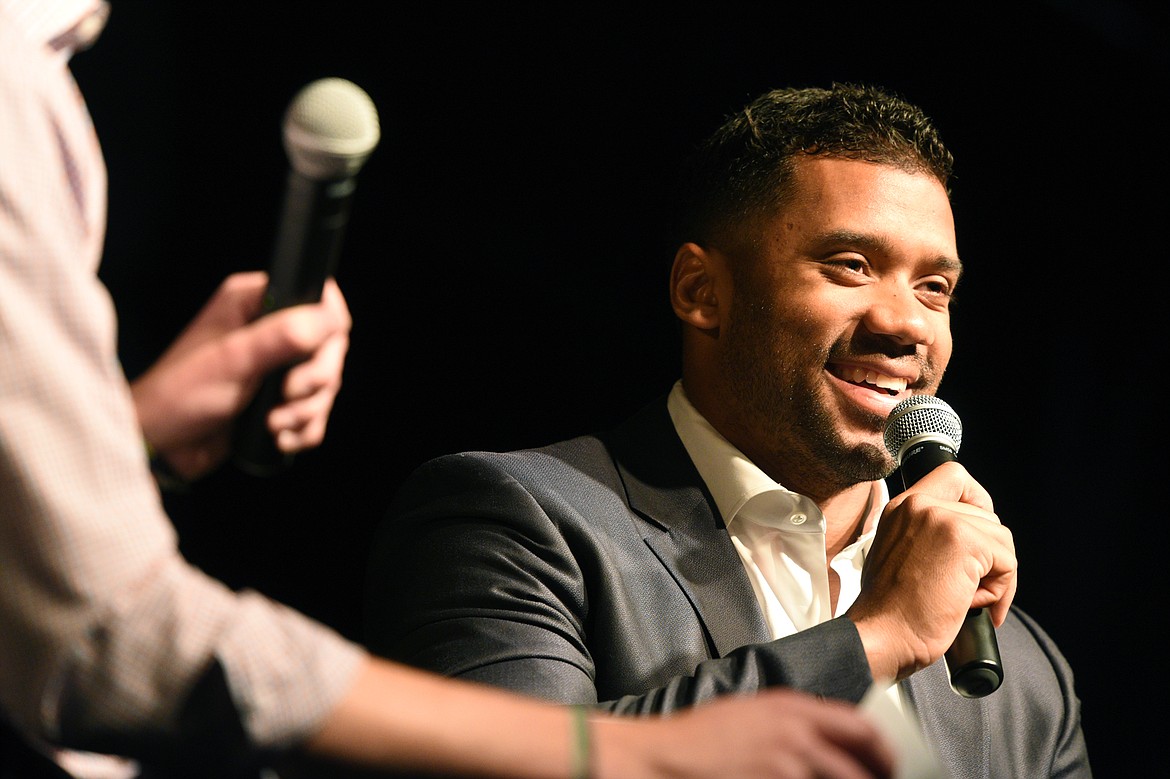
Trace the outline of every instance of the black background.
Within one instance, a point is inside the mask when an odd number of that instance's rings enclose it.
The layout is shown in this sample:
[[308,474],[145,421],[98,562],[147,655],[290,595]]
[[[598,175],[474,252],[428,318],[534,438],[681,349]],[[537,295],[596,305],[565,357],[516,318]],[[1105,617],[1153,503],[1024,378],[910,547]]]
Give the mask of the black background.
[[168,504],[190,560],[235,586],[258,588],[359,639],[365,548],[398,481],[421,460],[448,451],[537,445],[610,425],[667,389],[678,372],[675,328],[665,295],[672,250],[662,231],[668,182],[686,150],[749,99],[771,87],[852,81],[882,84],[925,108],[957,158],[954,198],[960,252],[968,269],[953,315],[957,351],[941,393],[965,420],[964,462],[995,496],[997,512],[1014,531],[1021,567],[1018,603],[1046,625],[1076,669],[1093,764],[1099,777],[1157,774],[1165,703],[1163,402],[1155,387],[1166,359],[1164,326],[1167,48],[1167,12],[1122,2],[811,4],[676,3],[656,10],[586,3],[152,3],[117,0],[99,45],[74,59],[110,167],[110,224],[103,275],[119,308],[124,366],[132,376],[150,363],[229,271],[265,267],[288,166],[279,140],[283,111],[298,88],[323,75],[347,77],[367,90],[380,110],[384,138],[362,173],[338,277],[355,318],[345,380],[324,447],[298,457],[290,473],[265,481],[225,468]]

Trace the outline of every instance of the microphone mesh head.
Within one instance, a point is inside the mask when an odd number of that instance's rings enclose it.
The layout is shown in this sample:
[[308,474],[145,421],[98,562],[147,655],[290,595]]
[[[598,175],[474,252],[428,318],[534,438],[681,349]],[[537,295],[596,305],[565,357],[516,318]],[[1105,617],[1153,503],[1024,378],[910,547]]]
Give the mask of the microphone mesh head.
[[889,414],[884,433],[885,445],[897,463],[901,464],[902,455],[911,445],[927,440],[939,440],[950,445],[957,453],[962,441],[962,425],[957,413],[944,401],[936,397],[927,395],[913,395],[900,402]]
[[284,144],[294,170],[313,180],[341,179],[356,174],[380,139],[380,127],[377,112],[372,101],[364,91],[351,82],[340,78],[325,78],[313,82],[300,90],[289,105],[284,118]]

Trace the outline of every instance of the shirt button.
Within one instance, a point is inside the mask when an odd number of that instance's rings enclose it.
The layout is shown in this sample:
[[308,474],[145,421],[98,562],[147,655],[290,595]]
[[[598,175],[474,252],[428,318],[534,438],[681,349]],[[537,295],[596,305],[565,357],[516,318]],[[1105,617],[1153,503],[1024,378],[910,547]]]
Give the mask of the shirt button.
[[807,515],[802,513],[795,513],[790,518],[791,523],[795,525],[801,525],[807,521]]

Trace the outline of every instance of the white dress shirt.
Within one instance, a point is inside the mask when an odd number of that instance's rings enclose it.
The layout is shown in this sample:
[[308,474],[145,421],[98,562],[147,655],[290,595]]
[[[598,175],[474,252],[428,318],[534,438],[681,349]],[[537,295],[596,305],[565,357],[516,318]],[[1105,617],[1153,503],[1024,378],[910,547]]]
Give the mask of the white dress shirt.
[[[680,381],[673,386],[667,404],[675,429],[715,502],[746,571],[773,639],[785,637],[844,614],[860,593],[862,567],[877,527],[878,519],[890,496],[884,480],[873,481],[862,535],[827,562],[826,558],[826,519],[816,504],[809,497],[790,491],[772,479],[726,439],[691,404]],[[828,566],[839,575],[840,588],[835,610],[830,603]],[[902,706],[898,685],[889,686],[890,697],[901,710]]]
[[[826,519],[816,504],[808,497],[791,491],[774,481],[712,427],[689,401],[679,381],[668,397],[668,408],[677,432],[713,498],[752,583],[773,639],[799,632],[845,613],[860,591],[862,564],[872,541],[880,512],[889,499],[885,481],[872,482],[864,534],[827,562],[826,557]],[[840,590],[835,610],[830,604],[828,566],[840,576]]]

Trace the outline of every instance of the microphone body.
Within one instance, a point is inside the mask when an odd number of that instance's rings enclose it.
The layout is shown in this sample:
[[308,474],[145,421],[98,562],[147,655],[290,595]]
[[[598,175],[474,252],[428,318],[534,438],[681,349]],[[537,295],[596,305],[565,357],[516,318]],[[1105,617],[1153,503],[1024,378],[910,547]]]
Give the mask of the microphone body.
[[[890,413],[885,432],[885,443],[898,464],[904,488],[908,488],[932,470],[945,462],[956,461],[962,435],[961,424],[957,415],[947,403],[933,396],[915,395],[901,402]],[[966,698],[984,697],[998,689],[1003,679],[1003,669],[994,627],[986,609],[970,609],[953,643],[944,655],[952,690]]]
[[[334,274],[356,184],[356,175],[381,136],[377,115],[367,94],[348,81],[334,78],[315,81],[299,92],[285,113],[284,144],[291,163],[269,268],[269,279],[263,302],[262,315],[287,307],[319,301],[326,280]],[[281,401],[287,367],[266,375],[256,396],[238,419],[233,442],[234,461],[238,468],[254,475],[269,476],[289,466],[292,457],[279,451],[266,422],[269,411]]]
[[320,181],[311,179],[294,169],[289,171],[286,186],[286,195],[269,271],[269,281],[264,301],[265,313],[289,306],[319,301],[325,281],[335,271],[355,185],[353,178]]

